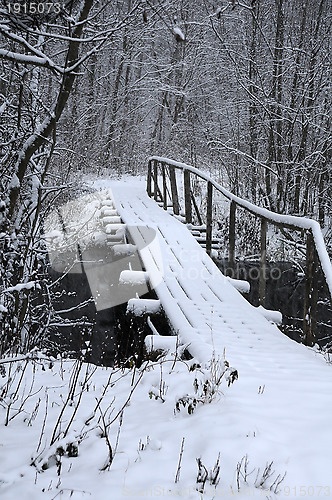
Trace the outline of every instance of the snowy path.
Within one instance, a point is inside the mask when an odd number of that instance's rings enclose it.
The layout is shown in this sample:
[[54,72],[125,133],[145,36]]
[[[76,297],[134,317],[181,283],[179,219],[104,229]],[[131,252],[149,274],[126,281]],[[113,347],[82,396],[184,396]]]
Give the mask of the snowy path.
[[[227,360],[239,371],[239,380],[233,385],[229,395],[238,414],[245,415],[254,432],[258,412],[265,416],[260,430],[265,436],[265,446],[270,447],[272,442],[278,457],[283,456],[286,464],[292,459],[292,467],[297,469],[298,486],[302,484],[316,486],[325,484],[332,470],[332,367],[326,364],[323,358],[310,349],[294,342],[282,334],[276,326],[267,321],[258,310],[251,306],[217,269],[215,265],[181,223],[157,206],[155,202],[148,198],[142,187],[137,188],[129,183],[112,183],[111,188],[117,208],[124,222],[131,226],[145,224],[156,229],[163,259],[163,282],[156,286],[156,291],[169,318],[183,343],[191,342],[191,351],[201,361],[211,358],[213,348],[220,357],[225,349]],[[148,270],[153,273],[152,259],[145,255],[145,262]],[[243,398],[243,393],[255,395],[257,400],[253,409],[251,398]],[[249,447],[255,447],[253,439]]]

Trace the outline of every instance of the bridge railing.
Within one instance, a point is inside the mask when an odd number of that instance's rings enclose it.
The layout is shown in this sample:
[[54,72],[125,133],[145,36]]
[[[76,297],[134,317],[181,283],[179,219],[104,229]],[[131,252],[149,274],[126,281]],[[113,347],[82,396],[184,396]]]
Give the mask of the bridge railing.
[[317,303],[318,297],[317,266],[321,267],[326,285],[331,299],[332,299],[332,266],[326,248],[320,226],[318,222],[308,218],[279,214],[255,205],[235,195],[216,182],[208,175],[189,165],[158,156],[152,156],[148,160],[147,193],[157,201],[162,201],[165,211],[171,202],[175,216],[179,214],[180,210],[179,195],[176,170],[183,171],[184,205],[186,223],[193,223],[193,208],[201,225],[203,221],[193,195],[191,187],[191,177],[196,177],[207,182],[207,192],[205,221],[206,225],[206,252],[211,255],[212,244],[213,194],[214,189],[230,200],[230,212],[228,234],[228,258],[230,268],[234,270],[235,266],[236,216],[236,208],[241,208],[259,218],[261,222],[260,237],[260,264],[259,287],[259,303],[264,306],[266,291],[267,261],[266,256],[268,223],[280,228],[300,231],[306,233],[306,255],[305,288],[303,320],[304,342],[308,345],[314,345],[317,320]]

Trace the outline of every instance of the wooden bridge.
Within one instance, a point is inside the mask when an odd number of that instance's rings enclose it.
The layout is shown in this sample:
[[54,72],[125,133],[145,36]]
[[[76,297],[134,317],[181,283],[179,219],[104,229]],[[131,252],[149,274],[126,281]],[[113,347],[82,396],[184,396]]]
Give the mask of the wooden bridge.
[[[204,173],[188,165],[155,156],[149,159],[146,191],[124,182],[112,184],[113,202],[117,212],[114,221],[118,222],[118,215],[127,229],[126,241],[137,247],[146,277],[157,296],[181,344],[189,346],[192,355],[202,360],[210,359],[217,344],[219,353],[227,346],[225,331],[239,338],[249,332],[256,334],[250,337],[266,344],[266,349],[270,350],[273,343],[281,334],[271,320],[277,322],[280,316],[264,309],[266,286],[267,246],[267,231],[270,224],[276,226],[282,231],[299,231],[305,240],[306,252],[305,288],[303,319],[304,343],[314,345],[317,318],[316,309],[318,297],[317,278],[317,269],[321,267],[329,296],[332,297],[332,268],[324,243],[320,227],[314,220],[274,213],[235,196]],[[236,220],[238,209],[249,212],[260,220],[260,268],[259,291],[260,307],[254,308],[242,295],[248,288],[248,284],[223,275],[210,257],[213,249],[213,221],[214,193],[221,195],[230,201],[228,236],[228,257],[231,270],[235,266]],[[204,212],[198,206],[193,187],[197,180],[206,183],[206,199]],[[142,227],[148,227],[157,231],[154,244],[147,240]],[[192,233],[204,243],[205,251],[198,243]],[[133,300],[139,302],[133,287]],[[122,280],[129,274],[123,273]],[[264,328],[264,337],[260,334]],[[112,216],[107,222],[112,223]],[[187,223],[187,229],[182,223]]]
[[[89,195],[73,201],[79,205],[62,208],[63,221],[68,220],[68,229],[61,239],[61,222],[52,216],[49,226],[54,240],[54,265],[58,257],[59,273],[84,271],[94,297],[97,314],[101,311],[101,319],[110,321],[112,312],[120,311],[124,327],[101,338],[96,329],[90,337],[91,363],[107,364],[100,344],[129,338],[138,331],[138,344],[145,336],[145,346],[152,351],[159,347],[172,355],[147,365],[149,373],[135,397],[144,419],[137,424],[137,405],[127,409],[125,420],[130,417],[140,435],[164,436],[162,461],[169,458],[169,436],[176,436],[175,459],[178,459],[179,437],[185,437],[191,459],[198,442],[215,435],[213,428],[218,429],[215,452],[221,442],[226,452],[224,463],[235,463],[229,470],[232,478],[239,457],[247,452],[255,467],[274,462],[280,475],[287,469],[288,485],[305,484],[309,476],[312,485],[327,485],[323,491],[328,493],[328,474],[331,468],[331,444],[330,418],[332,407],[331,366],[317,350],[294,342],[280,331],[275,323],[280,321],[280,315],[264,309],[266,252],[269,242],[268,226],[273,224],[286,231],[297,231],[305,241],[307,284],[304,317],[307,344],[314,342],[316,296],[320,293],[316,284],[316,268],[321,266],[325,280],[326,296],[331,293],[332,271],[319,226],[311,220],[274,214],[234,196],[204,173],[182,164],[155,157],[149,160],[148,181],[128,177],[119,181],[97,180]],[[229,200],[223,207],[224,223],[227,227],[229,260],[235,266],[236,239],[241,235],[241,211],[249,211],[260,223],[261,268],[260,285],[260,307],[253,307],[243,295],[248,289],[248,283],[223,275],[211,258],[217,238],[214,230],[216,204],[221,202],[221,195]],[[206,369],[201,371],[212,383],[224,373],[224,381],[239,380],[229,389],[222,385],[222,399],[204,410],[200,408],[195,418],[198,434],[192,436],[192,427],[187,418],[172,419],[175,402],[198,396],[190,380],[187,385],[181,370],[194,369],[193,377],[200,377],[200,365]],[[165,406],[156,412],[162,398],[147,407],[146,400],[155,384],[160,393],[168,388],[164,384],[166,370],[175,373]],[[126,470],[129,458],[134,465],[137,453],[129,447],[122,454]],[[161,307],[167,316],[173,335],[169,335],[165,323],[159,322]],[[272,491],[259,489],[257,495],[275,496]],[[58,250],[62,240],[66,251],[61,255]],[[211,457],[210,448],[203,449],[205,458]],[[87,232],[92,241],[91,245],[84,243]],[[84,279],[75,282],[84,290]],[[132,355],[132,351],[122,357],[122,361]],[[114,364],[114,357],[109,356],[109,365]],[[110,349],[122,347],[114,342]],[[252,491],[242,489],[244,497]],[[71,290],[78,290],[74,280]],[[78,336],[81,341],[82,330],[80,326]],[[81,252],[76,251],[78,239]],[[199,192],[197,182],[203,183]],[[240,492],[234,489],[231,496]],[[137,471],[131,478],[137,479]],[[66,268],[61,267],[64,259]]]

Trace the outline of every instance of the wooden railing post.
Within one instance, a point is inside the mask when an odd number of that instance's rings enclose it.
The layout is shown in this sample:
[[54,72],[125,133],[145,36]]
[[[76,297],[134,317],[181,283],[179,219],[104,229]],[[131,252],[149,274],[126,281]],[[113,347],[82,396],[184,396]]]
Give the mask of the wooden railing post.
[[166,171],[164,163],[162,163],[161,166],[162,173],[163,191],[163,209],[166,210],[167,210],[167,188],[166,175]]
[[235,278],[235,237],[236,215],[236,204],[233,199],[230,204],[229,228],[229,238],[228,257],[229,265],[228,263],[227,275],[231,277],[231,278]]
[[152,195],[152,162],[153,161],[149,160],[148,165],[147,183],[147,193],[150,198]]
[[174,215],[179,215],[179,204],[178,197],[177,184],[175,170],[174,166],[170,165],[169,166],[170,177],[171,189],[173,210]]
[[315,341],[316,327],[317,289],[316,262],[314,241],[311,231],[307,231],[306,246],[306,261],[305,284],[304,309],[303,321],[304,343],[309,346],[313,346]]
[[262,217],[261,222],[260,249],[261,254],[260,259],[260,264],[259,287],[259,304],[264,307],[265,306],[266,288],[267,267],[266,254],[267,246],[266,248],[267,232],[267,220]]
[[211,256],[212,242],[212,216],[213,208],[212,203],[213,187],[212,183],[208,180],[207,187],[207,197],[206,218],[206,252],[207,252],[209,256]]
[[154,162],[153,174],[154,184],[154,200],[157,201],[158,199],[158,163],[156,159]]
[[192,223],[192,216],[191,195],[190,174],[189,170],[184,170],[184,188],[185,208],[185,213],[186,223],[188,224]]

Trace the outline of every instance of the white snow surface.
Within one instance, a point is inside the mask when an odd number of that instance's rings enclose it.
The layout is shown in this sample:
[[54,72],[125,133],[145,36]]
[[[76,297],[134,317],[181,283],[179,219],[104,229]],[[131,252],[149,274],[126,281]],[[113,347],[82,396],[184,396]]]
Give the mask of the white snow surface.
[[181,40],[183,41],[185,40],[185,36],[183,32],[179,26],[174,26],[173,31],[176,36]]
[[0,107],[0,115],[2,115],[6,109],[7,105],[7,104],[6,100]]
[[[144,223],[155,228],[163,259],[163,281],[155,288],[160,300],[173,321],[178,321],[181,342],[191,339],[192,350],[197,352],[197,360],[174,362],[169,356],[155,363],[150,362],[135,370],[82,366],[72,401],[64,408],[74,376],[76,362],[56,360],[51,364],[41,357],[36,361],[0,362],[7,372],[0,382],[0,500],[78,499],[109,500],[152,498],[225,499],[330,498],[332,493],[332,368],[318,352],[290,340],[248,303],[221,274],[185,228],[146,197],[143,186],[130,180],[121,184],[112,183],[112,192],[120,215],[127,224]],[[224,357],[238,372],[238,380],[228,387],[225,374],[219,386],[215,382],[224,364]],[[199,491],[197,458],[202,461],[209,475],[203,495]],[[70,457],[67,452],[61,457],[56,451],[60,444],[65,449],[70,442],[78,445],[78,457]],[[112,464],[106,468],[109,451],[103,432],[103,419],[106,424],[114,456]],[[219,483],[213,486],[210,473],[220,456]],[[265,468],[273,460],[272,475],[261,488],[259,484]],[[190,314],[191,326],[185,318],[174,318],[179,305]],[[237,473],[238,463],[248,461],[248,477]],[[145,255],[145,261],[150,272],[161,263]],[[192,415],[182,403],[196,399],[197,405]],[[58,420],[60,436],[51,447],[49,443]],[[271,484],[286,472],[277,494]],[[205,361],[204,367],[188,370],[193,362]],[[207,396],[202,391],[208,380],[210,389]],[[175,300],[165,299],[170,291]],[[209,355],[214,361],[206,363]]]
[[20,292],[23,290],[30,290],[36,287],[36,282],[34,281],[29,281],[31,282],[17,284],[16,286],[9,287],[5,289],[4,289],[2,293],[12,292],[15,291]]
[[132,313],[137,316],[141,316],[147,314],[155,314],[160,313],[161,305],[159,300],[151,299],[131,298],[133,299],[129,299],[127,307],[127,311]]
[[279,325],[282,324],[282,316],[281,312],[277,311],[269,310],[261,306],[260,305],[257,309],[267,320],[271,322]]
[[233,279],[229,277],[227,277],[228,282],[237,290],[242,293],[249,293],[250,291],[250,284],[248,281]]
[[136,245],[128,244],[116,244],[112,246],[112,252],[114,255],[115,256],[127,256],[135,254],[135,251],[136,253],[137,249]]
[[145,346],[149,352],[156,350],[171,351],[174,356],[177,349],[177,337],[175,336],[152,335],[147,335],[145,338]]
[[132,270],[125,270],[121,272],[119,280],[119,283],[125,285],[130,285],[132,286],[145,284],[147,282],[148,278],[147,273],[144,271]]

